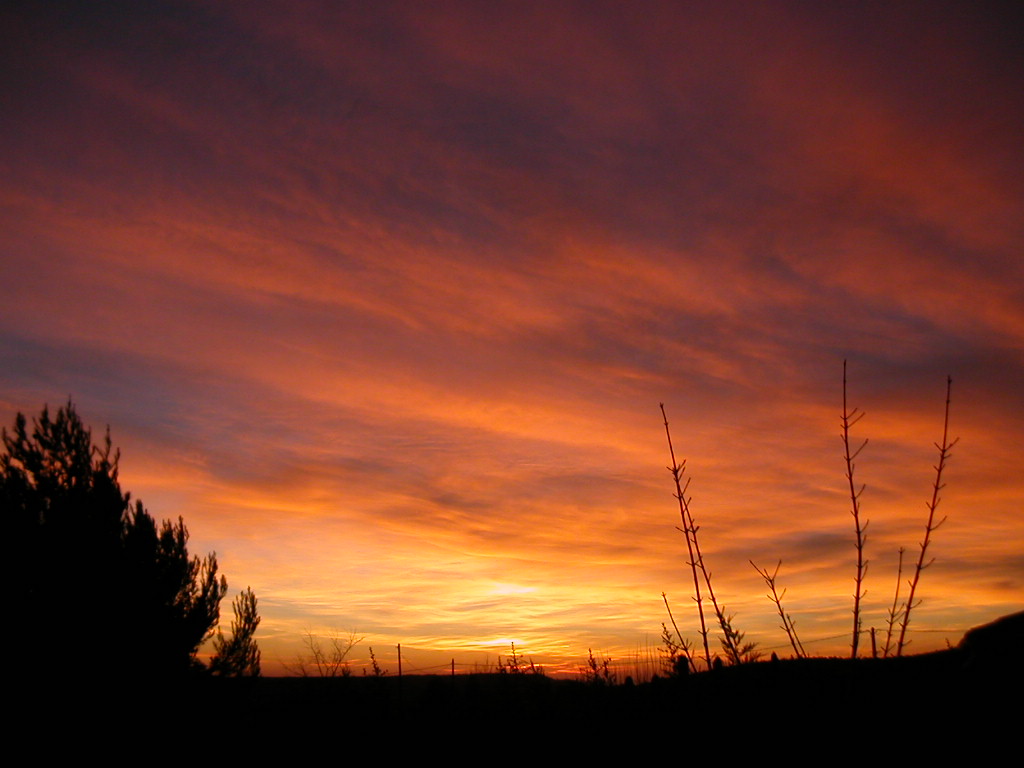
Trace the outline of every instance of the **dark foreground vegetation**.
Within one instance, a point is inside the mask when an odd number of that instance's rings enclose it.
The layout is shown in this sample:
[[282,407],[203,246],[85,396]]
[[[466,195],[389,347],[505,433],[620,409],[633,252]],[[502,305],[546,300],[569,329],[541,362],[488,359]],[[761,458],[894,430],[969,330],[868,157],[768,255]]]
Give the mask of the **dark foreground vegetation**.
[[538,674],[472,674],[449,676],[290,678],[200,676],[185,680],[110,684],[67,677],[8,697],[17,703],[13,732],[16,742],[28,733],[33,742],[73,744],[76,755],[153,753],[228,754],[245,761],[275,754],[293,761],[334,754],[417,759],[465,754],[482,761],[517,753],[556,759],[650,760],[709,761],[731,765],[780,753],[795,764],[844,765],[851,749],[871,763],[904,753],[911,765],[959,754],[969,764],[1004,758],[1018,746],[1024,614],[1018,614],[979,642],[932,654],[885,659],[811,658],[750,663],[636,685],[557,680]]
[[678,678],[657,678],[649,683],[606,685],[554,679],[541,675],[474,674],[449,676],[314,678],[210,679],[202,682],[212,695],[252,722],[303,727],[318,722],[324,724],[343,711],[346,719],[369,723],[404,722],[499,722],[510,718],[520,721],[579,722],[680,721],[714,731],[723,718],[729,721],[742,711],[772,710],[780,717],[832,717],[844,712],[870,712],[894,707],[942,718],[989,706],[997,707],[1006,695],[1018,709],[1022,670],[1019,649],[1024,643],[1024,613],[1015,618],[1017,650],[1013,656],[987,649],[981,655],[964,648],[896,659],[865,659],[811,658],[770,661],[725,668]]
[[[219,631],[220,605],[229,588],[213,552],[201,558],[188,552],[188,531],[183,520],[157,522],[142,504],[120,488],[118,473],[119,452],[113,449],[109,434],[97,445],[70,401],[52,416],[47,408],[31,423],[19,412],[12,430],[0,432],[0,515],[6,531],[5,588],[7,625],[20,635],[20,659],[13,672],[32,681],[77,679],[133,681],[186,679],[204,673],[228,676],[259,675],[259,652],[253,635],[259,623],[255,596],[249,588],[235,599],[231,636]],[[197,658],[200,645],[213,638],[215,652],[208,668]]]
[[[711,757],[720,750],[743,754],[766,748],[775,740],[792,755],[814,757],[840,750],[853,737],[857,748],[886,750],[898,731],[906,730],[916,756],[938,754],[950,743],[967,744],[975,755],[1011,741],[1019,724],[1024,614],[1017,614],[953,650],[887,659],[809,658],[750,663],[636,685],[557,680],[540,674],[488,674],[314,678],[199,678],[171,687],[140,686],[117,692],[116,699],[142,711],[150,722],[188,722],[198,711],[215,711],[218,733],[247,733],[275,742],[301,743],[335,733],[359,740],[380,739],[377,749],[388,751],[413,742],[433,754],[479,739],[490,748],[520,748],[524,740],[541,739],[548,754],[628,748],[633,756],[658,753],[657,743],[667,738],[684,754]],[[87,700],[96,694],[92,690],[80,692]],[[186,729],[181,738],[195,735]]]

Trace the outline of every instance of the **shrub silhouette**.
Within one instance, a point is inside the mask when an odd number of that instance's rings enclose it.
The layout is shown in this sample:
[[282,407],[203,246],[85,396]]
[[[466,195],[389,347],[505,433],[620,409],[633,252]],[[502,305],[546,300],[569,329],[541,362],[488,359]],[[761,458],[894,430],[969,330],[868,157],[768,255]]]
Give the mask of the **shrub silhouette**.
[[350,632],[347,639],[335,631],[330,632],[327,645],[322,644],[319,635],[314,635],[311,629],[306,629],[303,642],[308,652],[306,656],[299,655],[294,664],[284,666],[291,674],[301,677],[318,677],[325,678],[350,677],[352,673],[347,657],[363,637],[357,637],[354,631]]
[[200,645],[212,635],[227,586],[213,553],[202,559],[188,555],[188,532],[181,518],[158,525],[141,504],[122,491],[118,481],[119,452],[113,450],[108,429],[102,446],[96,446],[70,401],[52,418],[45,406],[30,432],[24,414],[18,414],[12,432],[2,430],[3,453],[0,457],[0,511],[12,553],[8,583],[11,590],[13,626],[32,632],[28,671],[49,675],[93,674],[139,676],[179,676],[203,667],[195,658]]
[[611,659],[606,657],[595,658],[592,649],[588,649],[588,655],[587,666],[580,668],[581,679],[586,683],[597,686],[614,686],[617,682],[617,677],[614,671],[611,670]]

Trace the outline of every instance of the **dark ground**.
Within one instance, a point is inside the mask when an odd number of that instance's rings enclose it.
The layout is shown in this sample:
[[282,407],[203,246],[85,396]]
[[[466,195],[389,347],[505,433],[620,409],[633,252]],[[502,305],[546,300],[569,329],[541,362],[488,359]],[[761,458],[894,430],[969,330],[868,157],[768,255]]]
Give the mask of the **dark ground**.
[[258,757],[263,747],[283,753],[336,739],[402,751],[414,744],[479,745],[491,750],[521,749],[531,739],[548,752],[596,755],[628,745],[630,758],[697,755],[731,764],[740,756],[775,755],[785,761],[844,764],[838,757],[851,750],[858,761],[897,755],[915,764],[927,758],[1006,760],[1017,765],[1024,720],[1024,612],[970,632],[958,649],[888,660],[819,658],[762,662],[636,685],[605,686],[528,674],[478,674],[451,676],[220,679],[206,677],[164,685],[144,680],[50,680],[6,697],[15,704],[14,735],[32,734],[38,743],[58,743],[73,732],[85,751],[109,753],[154,736],[171,750],[196,743]]

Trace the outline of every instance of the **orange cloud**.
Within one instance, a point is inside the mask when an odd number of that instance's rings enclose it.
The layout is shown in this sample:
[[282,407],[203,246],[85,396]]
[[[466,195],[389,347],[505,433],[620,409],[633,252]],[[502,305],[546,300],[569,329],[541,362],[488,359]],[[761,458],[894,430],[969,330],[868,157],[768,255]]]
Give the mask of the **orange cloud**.
[[750,558],[763,567],[783,559],[780,582],[809,649],[840,654],[847,644],[854,551],[838,434],[841,363],[850,358],[852,399],[869,414],[858,430],[871,440],[858,464],[869,528],[867,624],[881,626],[895,582],[896,551],[919,541],[947,372],[954,376],[953,430],[963,438],[951,463],[934,566],[925,573],[915,648],[940,647],[971,625],[1018,607],[1024,593],[1018,517],[1022,300],[1018,82],[989,23],[933,16],[912,40],[902,33],[921,22],[896,9],[875,20],[827,7],[797,14],[788,4],[715,10],[530,4],[515,12],[459,4],[444,12],[399,4],[342,11],[314,2],[287,11],[184,8],[181,20],[129,12],[99,22],[20,10],[11,20],[1,157],[0,417],[73,397],[96,428],[108,423],[124,452],[123,483],[159,517],[185,516],[196,552],[215,548],[234,588],[251,584],[260,598],[265,663],[275,671],[301,651],[302,631],[359,630],[378,650],[401,643],[426,667],[465,653],[467,663],[516,649],[568,670],[592,646],[624,659],[658,637],[666,591],[686,632],[696,632],[658,405],[665,401],[679,452],[689,460],[695,513],[718,592],[749,636],[772,648],[783,639]]

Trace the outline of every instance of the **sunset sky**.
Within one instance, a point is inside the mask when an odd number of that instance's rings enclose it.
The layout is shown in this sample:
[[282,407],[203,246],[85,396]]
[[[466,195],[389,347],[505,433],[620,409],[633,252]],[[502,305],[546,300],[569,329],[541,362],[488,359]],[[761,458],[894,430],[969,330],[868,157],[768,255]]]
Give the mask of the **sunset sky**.
[[204,2],[11,2],[0,15],[0,424],[73,399],[83,419],[122,448],[121,483],[157,517],[185,517],[194,554],[215,550],[233,594],[250,584],[259,598],[264,672],[277,674],[302,651],[302,632],[366,636],[352,657],[364,661],[369,645],[392,672],[402,642],[405,671],[487,663],[515,648],[552,669],[578,669],[591,649],[622,663],[659,640],[666,591],[682,630],[699,639],[659,403],[665,402],[678,456],[687,458],[692,506],[717,594],[746,636],[785,656],[789,645],[751,561],[774,569],[802,640],[812,654],[849,653],[856,550],[839,433],[843,360],[848,358],[851,404],[867,412],[854,437],[870,440],[856,465],[868,527],[865,626],[884,627],[901,545],[916,559],[942,431],[946,376],[952,375],[952,454],[936,532],[912,621],[914,652],[955,644],[966,628],[1024,608],[1024,15],[1019,4],[990,2]]

